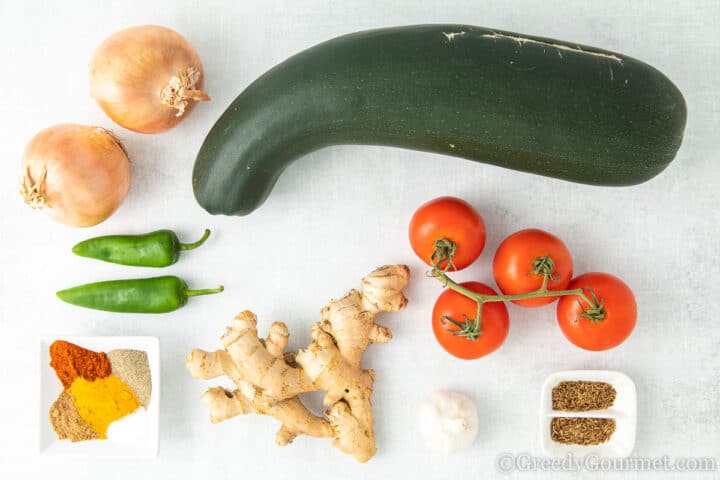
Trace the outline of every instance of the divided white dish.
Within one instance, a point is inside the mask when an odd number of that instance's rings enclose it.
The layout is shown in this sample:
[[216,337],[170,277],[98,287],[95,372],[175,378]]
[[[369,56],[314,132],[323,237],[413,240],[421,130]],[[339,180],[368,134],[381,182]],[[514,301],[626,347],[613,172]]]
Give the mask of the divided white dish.
[[[42,338],[40,342],[40,356],[39,447],[41,455],[107,458],[148,458],[157,456],[158,448],[160,388],[160,373],[159,342],[157,337],[103,337],[62,337]],[[141,350],[147,353],[151,374],[152,393],[146,412],[137,412],[110,425],[107,439],[76,442],[58,439],[49,421],[49,409],[62,391],[62,385],[50,365],[49,345],[56,340],[64,340],[91,350],[106,352],[115,349],[132,349]]]
[[[561,457],[570,454],[580,457],[591,454],[609,458],[615,457],[619,458],[629,456],[633,451],[636,435],[637,401],[635,384],[627,375],[616,371],[594,370],[575,370],[554,373],[547,377],[542,387],[540,407],[540,426],[542,447],[547,455]],[[562,381],[585,381],[604,382],[613,386],[617,394],[614,405],[607,409],[582,412],[573,412],[553,410],[552,405],[552,389]],[[612,418],[616,423],[616,430],[610,439],[603,444],[587,446],[577,445],[569,445],[556,442],[551,439],[550,426],[552,419],[559,417]]]

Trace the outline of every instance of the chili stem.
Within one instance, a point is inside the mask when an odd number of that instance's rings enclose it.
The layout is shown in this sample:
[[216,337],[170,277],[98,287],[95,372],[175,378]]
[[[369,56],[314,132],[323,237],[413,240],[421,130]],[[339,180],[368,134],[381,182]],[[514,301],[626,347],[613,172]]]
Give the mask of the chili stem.
[[217,288],[211,289],[188,290],[185,294],[189,297],[203,295],[213,294],[222,292],[225,289],[222,285]]
[[184,251],[191,250],[192,250],[200,246],[206,241],[209,236],[211,232],[209,229],[206,229],[203,235],[200,239],[195,242],[186,244],[182,243],[180,243],[180,249]]

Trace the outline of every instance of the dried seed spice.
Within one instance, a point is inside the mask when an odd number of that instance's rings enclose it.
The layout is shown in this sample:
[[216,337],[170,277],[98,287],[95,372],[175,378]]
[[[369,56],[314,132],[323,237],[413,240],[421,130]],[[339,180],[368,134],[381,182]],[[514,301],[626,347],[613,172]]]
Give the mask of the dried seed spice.
[[608,408],[613,405],[616,398],[616,391],[612,385],[604,382],[582,381],[563,381],[552,389],[552,406],[553,410],[571,411],[576,412],[595,410],[603,410]]
[[581,445],[598,445],[607,442],[616,430],[616,423],[614,419],[604,418],[553,418],[550,427],[550,431],[552,440],[559,443]]

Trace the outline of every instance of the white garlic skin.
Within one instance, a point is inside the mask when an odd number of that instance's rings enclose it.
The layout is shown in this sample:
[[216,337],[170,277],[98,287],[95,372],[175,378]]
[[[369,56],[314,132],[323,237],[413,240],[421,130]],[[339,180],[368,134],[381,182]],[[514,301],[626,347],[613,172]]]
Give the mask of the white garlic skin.
[[478,430],[478,414],[476,405],[470,398],[463,394],[451,391],[438,390],[430,394],[422,403],[419,410],[419,416],[421,432],[428,447],[435,451],[443,453],[451,453],[470,447],[477,436]]

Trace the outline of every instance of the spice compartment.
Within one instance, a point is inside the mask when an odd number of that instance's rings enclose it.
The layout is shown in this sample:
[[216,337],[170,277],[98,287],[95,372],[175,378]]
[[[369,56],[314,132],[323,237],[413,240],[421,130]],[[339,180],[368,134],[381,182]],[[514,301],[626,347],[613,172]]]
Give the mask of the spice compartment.
[[[572,371],[557,372],[547,377],[542,387],[540,407],[540,419],[541,443],[546,454],[553,456],[564,456],[568,454],[583,456],[591,453],[604,457],[625,457],[630,455],[634,447],[636,428],[636,413],[637,405],[635,383],[626,375],[620,372],[597,370],[576,370]],[[616,390],[616,396],[612,406],[602,410],[572,411],[553,410],[552,393],[553,388],[565,381],[578,381],[603,382],[611,385]],[[565,444],[554,441],[551,437],[551,423],[554,418],[609,418],[615,420],[615,431],[607,442],[596,445],[589,445]]]
[[[41,455],[107,458],[141,458],[156,457],[158,449],[159,414],[160,394],[160,373],[159,342],[156,337],[70,337],[59,336],[40,339],[39,364],[39,451]],[[106,440],[94,440],[75,442],[58,439],[49,419],[49,410],[62,391],[63,387],[50,364],[49,346],[56,340],[65,340],[90,350],[106,352],[117,349],[132,349],[146,352],[151,376],[151,393],[147,408],[138,410],[136,414],[131,415],[111,425]]]

